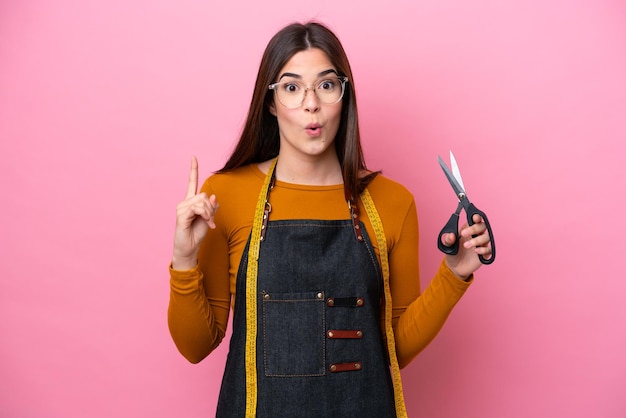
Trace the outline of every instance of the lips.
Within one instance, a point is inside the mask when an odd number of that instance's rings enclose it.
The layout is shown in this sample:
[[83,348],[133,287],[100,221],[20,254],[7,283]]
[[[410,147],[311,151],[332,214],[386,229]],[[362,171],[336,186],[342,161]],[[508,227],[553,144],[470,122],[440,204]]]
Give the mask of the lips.
[[320,124],[314,123],[310,123],[312,124],[308,124],[305,128],[308,134],[314,136],[319,135],[319,134],[321,131],[322,126]]

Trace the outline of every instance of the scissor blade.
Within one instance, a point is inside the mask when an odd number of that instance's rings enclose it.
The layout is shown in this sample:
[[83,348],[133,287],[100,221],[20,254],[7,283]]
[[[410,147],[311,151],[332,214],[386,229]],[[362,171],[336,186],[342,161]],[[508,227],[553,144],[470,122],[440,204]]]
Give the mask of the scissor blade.
[[455,193],[460,201],[460,196],[465,194],[464,190],[458,182],[450,170],[440,156],[438,156],[438,160],[440,165],[452,187]]
[[450,155],[451,167],[452,173],[464,192],[466,190],[462,179],[458,165],[452,151],[450,151]]

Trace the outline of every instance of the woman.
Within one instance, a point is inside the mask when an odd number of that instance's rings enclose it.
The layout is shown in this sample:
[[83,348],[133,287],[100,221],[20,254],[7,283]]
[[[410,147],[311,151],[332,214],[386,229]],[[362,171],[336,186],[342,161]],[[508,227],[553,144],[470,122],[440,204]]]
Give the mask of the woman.
[[[461,230],[461,249],[456,256],[446,255],[435,277],[421,295],[419,290],[418,245],[418,223],[413,196],[402,186],[367,168],[361,150],[354,85],[350,66],[340,42],[330,30],[317,22],[287,25],[270,40],[262,59],[248,117],[238,144],[225,166],[205,182],[199,194],[197,160],[193,160],[186,199],[178,205],[171,275],[169,330],[180,352],[192,363],[202,361],[224,338],[232,299],[233,332],[217,410],[217,416],[332,416],[358,415],[383,417],[406,416],[399,373],[438,333],[450,312],[470,284],[473,272],[481,265],[477,255],[490,256],[489,237],[479,216]],[[441,237],[447,246],[455,243],[454,233]]]

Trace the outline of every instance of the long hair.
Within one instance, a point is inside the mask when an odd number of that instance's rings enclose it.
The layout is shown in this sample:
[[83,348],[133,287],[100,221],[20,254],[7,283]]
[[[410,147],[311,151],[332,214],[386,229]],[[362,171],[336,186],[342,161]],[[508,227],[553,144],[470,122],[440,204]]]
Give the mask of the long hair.
[[277,118],[269,112],[275,96],[268,86],[275,81],[284,65],[297,53],[308,49],[317,48],[324,51],[341,76],[347,76],[349,80],[342,101],[342,110],[340,124],[334,141],[336,150],[341,167],[344,184],[354,197],[358,196],[377,173],[359,178],[360,170],[367,170],[361,145],[358,121],[356,97],[351,69],[347,56],[337,36],[323,24],[313,21],[306,23],[294,23],[285,27],[273,36],[266,48],[261,61],[247,118],[237,145],[225,165],[219,172],[225,172],[248,164],[262,162],[277,156],[279,152],[280,142]]

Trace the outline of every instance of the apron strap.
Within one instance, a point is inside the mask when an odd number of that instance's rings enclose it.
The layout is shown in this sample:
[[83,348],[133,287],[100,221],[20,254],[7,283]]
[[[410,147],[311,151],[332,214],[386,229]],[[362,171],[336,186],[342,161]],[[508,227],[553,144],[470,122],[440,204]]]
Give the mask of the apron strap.
[[360,196],[375,233],[380,255],[381,267],[383,275],[385,310],[384,315],[385,331],[387,343],[387,347],[391,365],[391,370],[394,392],[396,413],[397,417],[405,418],[407,415],[403,393],[400,370],[396,353],[394,332],[392,325],[392,301],[389,280],[389,267],[386,240],[382,223],[368,190],[366,188]]
[[359,215],[358,206],[356,201],[347,187],[344,190],[346,199],[350,213],[352,223],[356,238],[360,242],[365,242],[361,229]]

